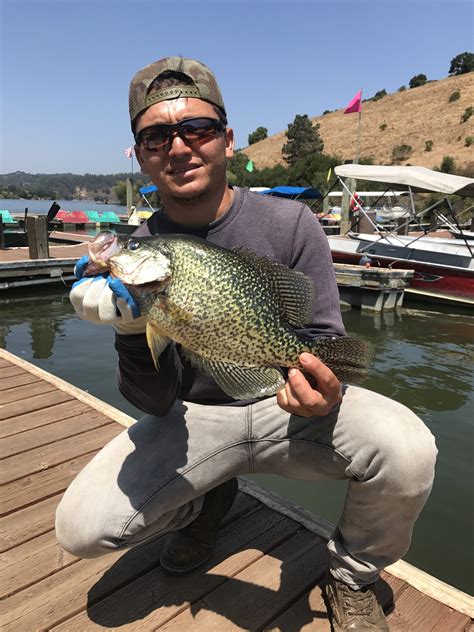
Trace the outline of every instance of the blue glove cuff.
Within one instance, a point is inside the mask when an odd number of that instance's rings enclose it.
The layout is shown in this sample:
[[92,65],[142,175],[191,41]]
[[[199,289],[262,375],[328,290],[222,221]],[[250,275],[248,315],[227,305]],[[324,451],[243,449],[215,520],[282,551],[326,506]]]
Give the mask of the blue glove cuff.
[[83,279],[84,273],[85,270],[90,261],[90,260],[89,256],[85,255],[84,254],[77,262],[74,269],[74,274],[78,280],[79,280]]
[[119,298],[123,299],[127,304],[131,311],[134,318],[138,318],[140,315],[140,310],[139,306],[137,302],[122,282],[117,278],[113,278],[109,276],[107,278],[107,282],[114,294]]

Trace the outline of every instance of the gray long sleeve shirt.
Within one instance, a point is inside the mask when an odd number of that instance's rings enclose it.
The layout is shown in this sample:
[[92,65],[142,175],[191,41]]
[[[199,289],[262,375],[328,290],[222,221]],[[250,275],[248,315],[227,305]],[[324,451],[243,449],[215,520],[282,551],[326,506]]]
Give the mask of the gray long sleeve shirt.
[[[176,233],[193,234],[225,248],[242,247],[304,273],[313,280],[315,287],[315,298],[312,322],[298,331],[312,338],[345,335],[339,304],[339,296],[328,241],[318,221],[304,203],[252,193],[245,189],[234,187],[234,200],[228,211],[219,219],[204,227],[189,227],[172,222],[162,210],[157,211],[147,222],[135,231],[135,236]],[[221,405],[247,405],[251,401],[236,401],[223,392],[213,379],[194,368],[181,356],[179,345],[169,344],[160,357],[160,372],[156,371],[144,335],[117,335],[115,346],[119,354],[118,381],[120,391],[124,397],[144,412],[158,416],[166,414],[177,398],[202,404]]]

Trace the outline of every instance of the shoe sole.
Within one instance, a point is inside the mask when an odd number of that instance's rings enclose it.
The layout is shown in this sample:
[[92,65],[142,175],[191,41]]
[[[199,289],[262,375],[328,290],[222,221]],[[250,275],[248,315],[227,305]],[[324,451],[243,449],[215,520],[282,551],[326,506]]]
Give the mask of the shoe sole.
[[163,569],[168,573],[174,575],[183,575],[197,569],[203,565],[208,561],[209,561],[214,553],[212,550],[211,552],[206,558],[201,560],[193,565],[185,568],[181,568],[173,567],[166,565],[160,558],[160,564]]

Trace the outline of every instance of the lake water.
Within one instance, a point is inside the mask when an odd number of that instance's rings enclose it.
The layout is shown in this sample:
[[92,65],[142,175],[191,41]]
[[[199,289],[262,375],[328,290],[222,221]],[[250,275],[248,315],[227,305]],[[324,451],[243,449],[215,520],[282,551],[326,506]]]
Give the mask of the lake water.
[[[466,592],[473,592],[474,547],[473,474],[472,453],[474,434],[472,364],[474,345],[474,326],[470,313],[456,313],[445,310],[430,311],[414,308],[404,308],[394,313],[367,315],[356,310],[342,311],[348,333],[361,336],[373,343],[376,353],[366,386],[410,406],[427,424],[436,437],[439,453],[436,478],[432,494],[416,526],[412,546],[405,560]],[[113,347],[113,334],[110,328],[91,324],[76,317],[67,297],[67,288],[0,293],[0,344],[11,352],[72,383],[135,417],[141,414],[118,394],[115,382],[116,353]],[[293,481],[276,476],[258,476],[252,478],[333,522],[337,521],[342,509],[346,486],[344,482],[315,482]]]

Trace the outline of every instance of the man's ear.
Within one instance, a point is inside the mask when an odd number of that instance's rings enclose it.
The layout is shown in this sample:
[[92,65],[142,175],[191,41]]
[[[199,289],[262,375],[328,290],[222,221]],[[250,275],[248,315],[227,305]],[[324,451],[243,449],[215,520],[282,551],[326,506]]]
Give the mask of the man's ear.
[[226,128],[225,132],[226,150],[226,158],[229,159],[233,157],[234,153],[234,136],[233,129],[231,128]]

